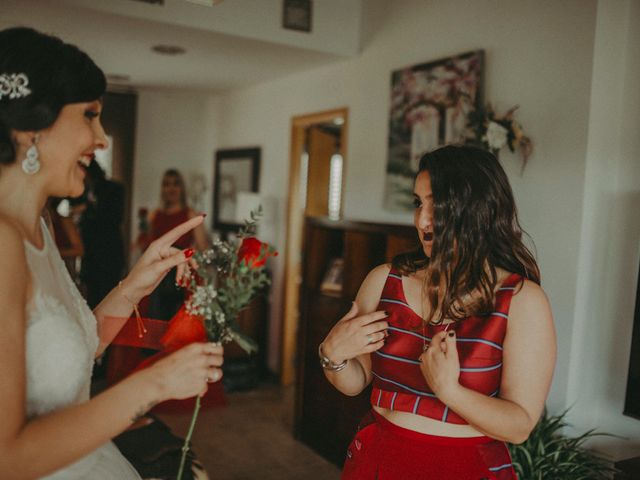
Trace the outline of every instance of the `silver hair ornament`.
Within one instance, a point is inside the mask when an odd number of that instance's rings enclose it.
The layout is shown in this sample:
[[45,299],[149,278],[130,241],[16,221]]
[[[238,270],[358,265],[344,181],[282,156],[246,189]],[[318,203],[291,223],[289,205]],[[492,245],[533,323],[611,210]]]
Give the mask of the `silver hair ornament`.
[[31,90],[28,88],[29,80],[26,74],[20,73],[4,74],[0,74],[0,101],[3,97],[7,97],[10,99],[16,99],[25,97],[31,94]]

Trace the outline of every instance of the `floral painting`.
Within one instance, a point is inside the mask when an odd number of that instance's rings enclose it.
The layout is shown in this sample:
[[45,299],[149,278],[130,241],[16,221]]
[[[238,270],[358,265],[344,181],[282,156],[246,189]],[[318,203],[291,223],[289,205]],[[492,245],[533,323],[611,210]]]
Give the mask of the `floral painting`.
[[478,50],[447,58],[394,71],[391,80],[391,107],[389,129],[388,156],[385,192],[385,209],[392,211],[406,211],[412,208],[413,179],[417,171],[420,158],[424,153],[445,144],[465,142],[469,114],[483,105],[483,67],[484,51]]

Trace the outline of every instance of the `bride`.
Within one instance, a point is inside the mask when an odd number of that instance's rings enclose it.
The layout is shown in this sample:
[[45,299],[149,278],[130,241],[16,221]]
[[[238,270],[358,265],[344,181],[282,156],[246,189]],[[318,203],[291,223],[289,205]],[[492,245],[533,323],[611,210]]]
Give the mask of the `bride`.
[[0,411],[4,414],[0,427],[0,479],[36,478],[59,479],[139,479],[138,475],[110,441],[156,403],[169,399],[182,399],[206,393],[207,383],[221,379],[222,347],[206,343],[191,344],[89,400],[89,388],[93,359],[102,353],[121,328],[139,300],[152,291],[170,269],[176,266],[180,276],[192,251],[172,248],[173,241],[203,222],[202,215],[189,220],[154,242],[124,280],[91,312],[70,279],[41,214],[49,197],[79,196],[83,192],[85,171],[95,151],[108,145],[100,121],[101,101],[106,85],[104,74],[83,51],[58,39],[26,28],[0,30],[0,266]]

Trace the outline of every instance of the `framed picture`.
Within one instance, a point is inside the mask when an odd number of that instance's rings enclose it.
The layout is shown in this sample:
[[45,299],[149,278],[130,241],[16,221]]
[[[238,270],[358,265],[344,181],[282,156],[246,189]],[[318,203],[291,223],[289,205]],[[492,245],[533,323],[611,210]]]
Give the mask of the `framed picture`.
[[339,296],[342,292],[344,280],[344,258],[332,258],[323,278],[320,289],[323,294],[334,296]]
[[242,149],[226,149],[216,151],[215,158],[213,196],[213,228],[225,236],[229,233],[238,231],[243,224],[242,219],[238,218],[236,210],[237,206],[237,197],[239,192],[258,192],[260,165],[260,148],[244,148]]
[[391,101],[384,209],[392,211],[409,211],[412,207],[413,180],[418,168],[419,160],[424,153],[445,144],[464,143],[469,114],[483,105],[483,93],[484,51],[477,50],[431,62],[408,67],[392,72],[391,81]]
[[311,32],[312,28],[312,13],[313,5],[312,0],[283,0],[283,28],[288,29],[296,30],[304,32]]

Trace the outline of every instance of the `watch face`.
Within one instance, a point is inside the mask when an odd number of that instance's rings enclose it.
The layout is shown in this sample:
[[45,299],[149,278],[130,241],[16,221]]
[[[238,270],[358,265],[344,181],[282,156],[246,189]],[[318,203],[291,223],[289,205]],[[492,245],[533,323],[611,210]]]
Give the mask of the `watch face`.
[[320,363],[323,368],[327,368],[331,363],[331,362],[328,357],[320,355]]

